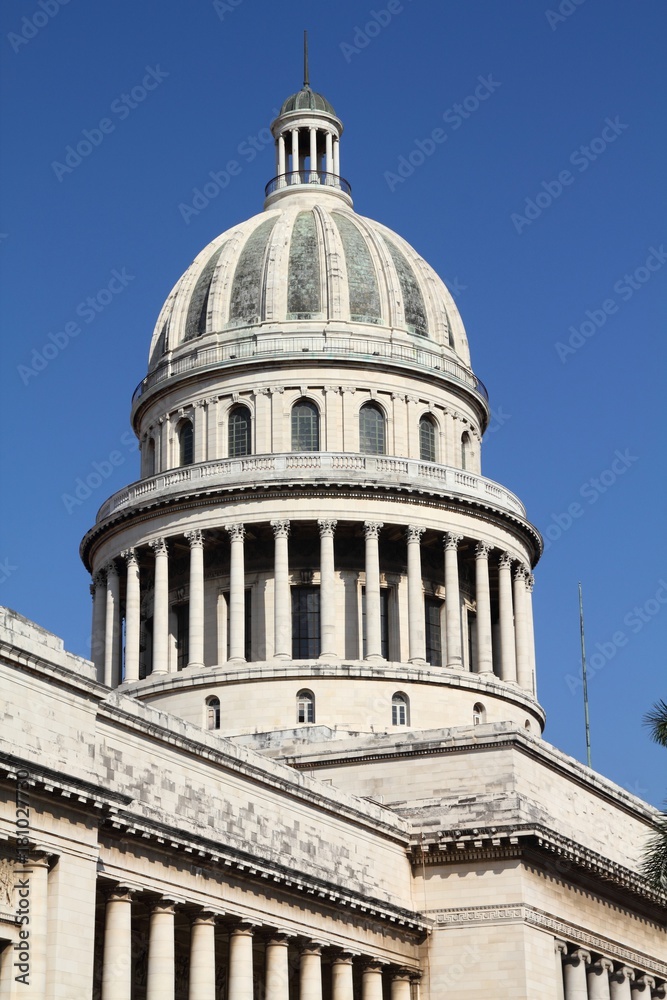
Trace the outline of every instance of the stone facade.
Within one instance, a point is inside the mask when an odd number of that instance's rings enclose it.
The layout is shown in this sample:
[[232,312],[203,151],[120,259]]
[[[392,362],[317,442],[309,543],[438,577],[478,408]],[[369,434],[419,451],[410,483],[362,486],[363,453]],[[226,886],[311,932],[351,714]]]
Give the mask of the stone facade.
[[133,396],[132,421],[141,449],[141,479],[105,501],[80,550],[92,582],[91,662],[69,655],[56,638],[8,609],[0,615],[0,669],[6,697],[0,737],[3,798],[0,828],[0,1000],[265,1000],[487,1000],[633,1000],[666,996],[665,898],[649,890],[639,875],[640,858],[658,812],[543,742],[544,713],[537,699],[531,594],[542,542],[516,495],[482,475],[481,441],[490,416],[486,391],[472,370],[465,331],[452,297],[430,267],[398,235],[354,212],[349,185],[339,173],[342,124],[327,101],[306,87],[286,102],[275,122],[276,177],[267,185],[265,211],[223,234],[202,251],[169,295],[151,338],[148,373]]

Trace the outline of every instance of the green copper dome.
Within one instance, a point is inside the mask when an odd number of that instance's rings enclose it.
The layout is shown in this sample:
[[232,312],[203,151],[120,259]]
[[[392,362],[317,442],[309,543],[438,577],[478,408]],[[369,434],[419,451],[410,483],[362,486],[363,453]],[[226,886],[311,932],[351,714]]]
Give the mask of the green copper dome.
[[308,110],[321,111],[337,116],[331,104],[321,95],[311,90],[311,88],[306,84],[300,91],[290,96],[283,104],[280,111],[280,115],[294,111]]

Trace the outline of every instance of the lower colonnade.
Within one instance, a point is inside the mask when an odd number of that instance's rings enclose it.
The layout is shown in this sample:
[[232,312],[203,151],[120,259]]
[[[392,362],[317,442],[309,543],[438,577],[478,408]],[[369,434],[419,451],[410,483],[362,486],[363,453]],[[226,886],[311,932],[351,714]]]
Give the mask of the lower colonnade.
[[[290,563],[290,535],[297,529],[293,552],[299,548],[298,533],[307,522],[281,519],[260,526],[233,522],[206,534],[197,528],[178,535],[156,537],[143,545],[124,549],[93,576],[92,656],[99,680],[109,686],[138,681],[141,676],[166,674],[185,667],[203,667],[205,638],[210,628],[225,628],[227,643],[218,642],[218,662],[242,663],[248,659],[301,659],[292,642],[292,595],[296,575]],[[532,607],[533,577],[527,564],[484,540],[467,538],[454,532],[439,533],[413,524],[404,526],[365,521],[358,524],[342,522],[347,532],[346,545],[353,547],[363,606],[363,647],[355,659],[408,661],[495,676],[534,694],[535,660]],[[318,629],[316,659],[340,659],[341,636],[334,538],[341,525],[331,518],[314,521],[319,535],[319,558],[315,573],[301,571],[296,582],[318,578],[317,597]],[[261,556],[273,593],[262,644],[268,655],[249,657],[246,554],[248,530],[257,538],[258,528],[272,531],[272,553],[262,546]],[[221,540],[225,535],[229,545],[225,575],[226,622],[205,620],[205,556],[226,547]],[[398,588],[404,583],[407,597],[397,612],[408,643],[403,655],[388,655],[385,641],[387,611],[382,599],[389,591],[381,579],[381,563]],[[178,593],[187,595],[187,619],[181,627],[187,631],[187,662],[176,663],[169,651],[174,626],[169,617],[175,602],[173,548],[180,549]],[[140,636],[148,614],[143,609],[149,596],[153,654],[140,671]],[[385,557],[380,539],[391,533],[391,557]],[[363,535],[363,546],[350,537],[351,530]],[[427,566],[424,562],[424,534],[429,540]],[[183,551],[189,552],[189,567],[183,572]],[[434,552],[439,538],[443,550],[439,560]],[[205,554],[209,535],[215,536]]]
[[665,1000],[667,996],[667,983],[615,959],[557,939],[555,945],[557,985],[559,989],[558,1000]]
[[258,995],[267,1000],[323,1000],[414,1000],[418,996],[419,970],[396,965],[372,955],[354,952],[290,931],[186,905],[165,897],[141,905],[147,912],[147,932],[138,936],[134,909],[137,891],[120,885],[109,891],[104,905],[102,935],[98,947],[98,982],[101,1000],[130,1000],[139,987],[147,1000],[173,1000],[180,995],[192,1000],[215,1000],[223,994],[226,1000],[251,1000]]

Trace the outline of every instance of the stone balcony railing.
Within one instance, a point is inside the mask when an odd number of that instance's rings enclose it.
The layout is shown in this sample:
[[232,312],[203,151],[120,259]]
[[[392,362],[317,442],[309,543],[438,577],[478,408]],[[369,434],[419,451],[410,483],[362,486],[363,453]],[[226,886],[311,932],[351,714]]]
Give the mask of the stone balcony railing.
[[342,453],[314,452],[260,455],[223,459],[176,468],[139,481],[114,494],[101,506],[96,519],[98,523],[113,514],[136,505],[186,493],[285,484],[371,486],[450,495],[476,500],[525,519],[526,514],[524,506],[515,494],[491,480],[456,468],[403,458]]

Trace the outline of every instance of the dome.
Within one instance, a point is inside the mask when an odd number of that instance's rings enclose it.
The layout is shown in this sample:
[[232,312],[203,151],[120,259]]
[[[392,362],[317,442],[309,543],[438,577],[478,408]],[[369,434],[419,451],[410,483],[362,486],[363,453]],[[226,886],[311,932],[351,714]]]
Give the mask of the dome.
[[280,115],[295,111],[309,110],[312,111],[321,111],[329,114],[335,116],[336,114],[334,109],[324,96],[314,91],[308,86],[304,86],[301,90],[287,98],[281,106]]
[[300,184],[298,193],[282,192],[287,195],[270,208],[218,236],[196,258],[173,289],[159,316],[151,342],[149,371],[192,350],[282,331],[283,337],[292,334],[350,334],[378,345],[370,353],[382,350],[382,341],[422,347],[469,367],[470,359],[465,330],[453,299],[440,277],[406,241],[383,225],[355,213],[342,193],[326,190],[313,194]]

